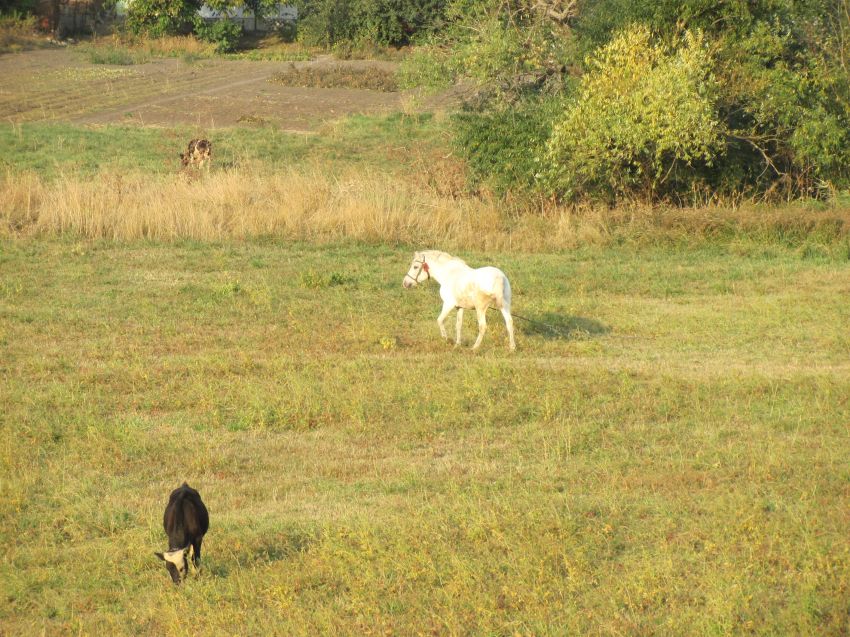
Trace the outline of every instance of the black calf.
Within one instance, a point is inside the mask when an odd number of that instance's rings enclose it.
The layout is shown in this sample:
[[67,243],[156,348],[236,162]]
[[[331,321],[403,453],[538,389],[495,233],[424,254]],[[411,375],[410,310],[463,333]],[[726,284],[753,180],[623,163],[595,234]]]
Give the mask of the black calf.
[[169,540],[169,551],[155,554],[166,562],[166,566],[175,584],[179,584],[186,577],[188,570],[187,557],[190,547],[193,551],[192,561],[197,568],[200,564],[201,544],[209,525],[208,512],[198,492],[190,487],[184,482],[182,486],[176,489],[170,494],[169,501],[164,514],[163,525]]

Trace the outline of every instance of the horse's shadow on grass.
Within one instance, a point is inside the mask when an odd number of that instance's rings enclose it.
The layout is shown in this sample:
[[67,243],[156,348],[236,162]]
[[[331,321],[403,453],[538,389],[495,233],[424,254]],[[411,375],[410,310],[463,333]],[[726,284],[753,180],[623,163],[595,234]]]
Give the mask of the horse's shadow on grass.
[[590,338],[610,333],[611,328],[594,319],[577,316],[564,315],[552,312],[546,312],[537,314],[530,314],[521,318],[515,315],[515,322],[519,327],[521,332],[526,335],[537,336],[550,340],[569,340]]

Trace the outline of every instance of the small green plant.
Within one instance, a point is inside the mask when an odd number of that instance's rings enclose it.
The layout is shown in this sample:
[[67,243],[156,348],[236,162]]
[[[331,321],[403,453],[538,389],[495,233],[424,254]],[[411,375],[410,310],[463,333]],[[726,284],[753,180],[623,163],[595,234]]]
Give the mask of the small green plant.
[[399,339],[394,336],[384,336],[379,339],[379,342],[383,349],[387,351],[395,350],[399,344]]
[[[17,52],[32,48],[39,48],[47,46],[47,41],[36,33],[36,18],[23,12],[13,11],[5,14],[0,11],[0,53]],[[4,6],[0,2],[0,7]]]
[[401,88],[417,88],[421,87],[434,91],[448,88],[454,80],[454,72],[452,68],[451,61],[445,52],[436,47],[427,47],[423,46],[415,49],[401,60],[396,75],[398,83]]
[[194,52],[186,52],[180,55],[180,59],[184,64],[190,65],[194,64],[204,57]]
[[309,270],[301,274],[299,280],[302,288],[313,289],[319,289],[340,286],[349,286],[356,283],[356,278],[337,272],[320,272]]

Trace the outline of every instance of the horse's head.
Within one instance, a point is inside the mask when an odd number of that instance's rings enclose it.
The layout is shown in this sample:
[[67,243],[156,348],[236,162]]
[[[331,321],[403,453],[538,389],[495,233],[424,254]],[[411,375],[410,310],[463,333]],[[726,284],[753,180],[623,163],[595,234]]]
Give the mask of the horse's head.
[[407,273],[403,279],[403,287],[410,288],[430,278],[430,274],[429,267],[425,259],[424,253],[416,252],[410,267]]

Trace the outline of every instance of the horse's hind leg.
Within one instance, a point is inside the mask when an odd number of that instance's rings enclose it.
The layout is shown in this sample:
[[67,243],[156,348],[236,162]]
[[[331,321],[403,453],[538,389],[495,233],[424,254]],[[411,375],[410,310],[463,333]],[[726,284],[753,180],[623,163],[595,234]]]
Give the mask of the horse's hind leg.
[[440,314],[437,319],[437,321],[440,331],[442,337],[446,340],[448,340],[448,337],[444,322],[446,318],[450,312],[455,306],[451,303],[444,303]]
[[515,351],[516,347],[514,335],[514,328],[513,321],[511,313],[509,309],[502,307],[501,312],[505,321],[505,323],[509,338],[509,346],[511,351]]
[[456,324],[456,345],[461,345],[462,326],[463,318],[463,308],[458,307],[457,311]]
[[476,310],[478,322],[478,330],[479,328],[478,336],[472,348],[473,350],[477,350],[480,346],[484,336],[486,329],[486,307],[482,308],[476,307]]

